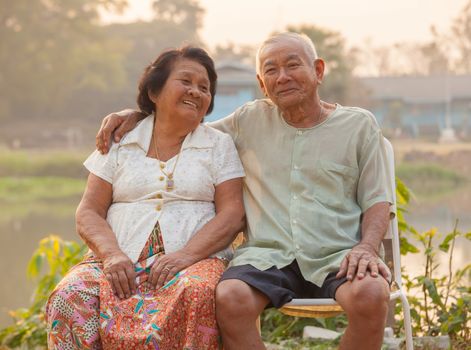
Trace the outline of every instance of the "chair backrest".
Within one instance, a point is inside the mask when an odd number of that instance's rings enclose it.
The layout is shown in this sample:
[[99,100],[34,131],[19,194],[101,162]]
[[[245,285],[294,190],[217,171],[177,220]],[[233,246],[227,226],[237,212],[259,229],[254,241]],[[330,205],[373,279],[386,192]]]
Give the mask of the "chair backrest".
[[[393,274],[394,280],[396,284],[400,287],[402,286],[401,269],[400,243],[398,225],[397,214],[390,221],[389,228],[387,233],[384,239],[391,239],[392,250]],[[384,138],[384,143],[386,152],[388,171],[390,178],[391,187],[392,192],[394,205],[396,206],[396,189],[395,172],[394,155],[394,151],[392,145],[388,139]]]

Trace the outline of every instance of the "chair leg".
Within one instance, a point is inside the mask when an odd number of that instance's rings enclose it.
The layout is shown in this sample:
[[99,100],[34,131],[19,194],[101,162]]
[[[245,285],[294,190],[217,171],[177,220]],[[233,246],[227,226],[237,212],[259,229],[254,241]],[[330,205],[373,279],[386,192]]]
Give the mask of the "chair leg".
[[405,295],[406,294],[401,293],[400,296],[404,317],[405,338],[406,344],[406,349],[409,350],[413,350],[412,328],[411,325],[410,307],[407,299]]

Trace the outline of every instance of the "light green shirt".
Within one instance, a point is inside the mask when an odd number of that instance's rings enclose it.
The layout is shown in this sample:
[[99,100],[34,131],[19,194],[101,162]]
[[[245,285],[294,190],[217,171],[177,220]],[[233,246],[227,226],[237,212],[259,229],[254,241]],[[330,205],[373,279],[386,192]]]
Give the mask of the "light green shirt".
[[360,215],[374,204],[380,202],[392,202],[388,172],[382,133],[373,115],[368,111],[358,108],[338,106],[325,121],[311,128],[298,129],[287,124],[278,108],[269,100],[258,100],[245,104],[229,116],[210,125],[229,134],[233,137],[246,173],[244,181],[244,201],[247,218],[246,242],[236,252],[230,266],[249,264],[263,271],[273,266],[281,268],[296,260],[305,279],[321,286],[327,274],[338,270],[341,261],[354,245],[360,241]]

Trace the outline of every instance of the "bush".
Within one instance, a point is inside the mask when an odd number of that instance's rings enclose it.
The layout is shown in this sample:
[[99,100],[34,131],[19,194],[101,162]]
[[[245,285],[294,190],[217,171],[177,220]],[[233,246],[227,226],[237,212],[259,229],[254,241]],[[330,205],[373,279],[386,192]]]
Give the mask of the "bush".
[[40,348],[47,349],[47,339],[44,307],[48,297],[58,283],[70,268],[82,260],[84,254],[87,250],[87,247],[74,242],[62,240],[59,236],[50,235],[39,242],[39,246],[32,256],[28,265],[27,275],[31,278],[37,279],[38,283],[34,293],[32,305],[28,308],[23,308],[9,312],[15,322],[13,325],[0,330],[0,344],[9,348],[14,348],[25,347],[28,349]]

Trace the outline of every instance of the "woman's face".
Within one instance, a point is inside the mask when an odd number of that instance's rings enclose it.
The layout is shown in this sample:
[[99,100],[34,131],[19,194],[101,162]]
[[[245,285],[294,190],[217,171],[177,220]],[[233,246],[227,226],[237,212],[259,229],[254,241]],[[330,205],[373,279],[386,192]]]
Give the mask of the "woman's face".
[[181,58],[175,62],[169,76],[160,93],[154,98],[152,98],[156,105],[156,110],[158,115],[164,114],[169,116],[177,122],[180,121],[186,123],[195,123],[195,128],[202,120],[206,114],[211,101],[210,87],[210,83],[206,69],[199,63],[189,59]]

